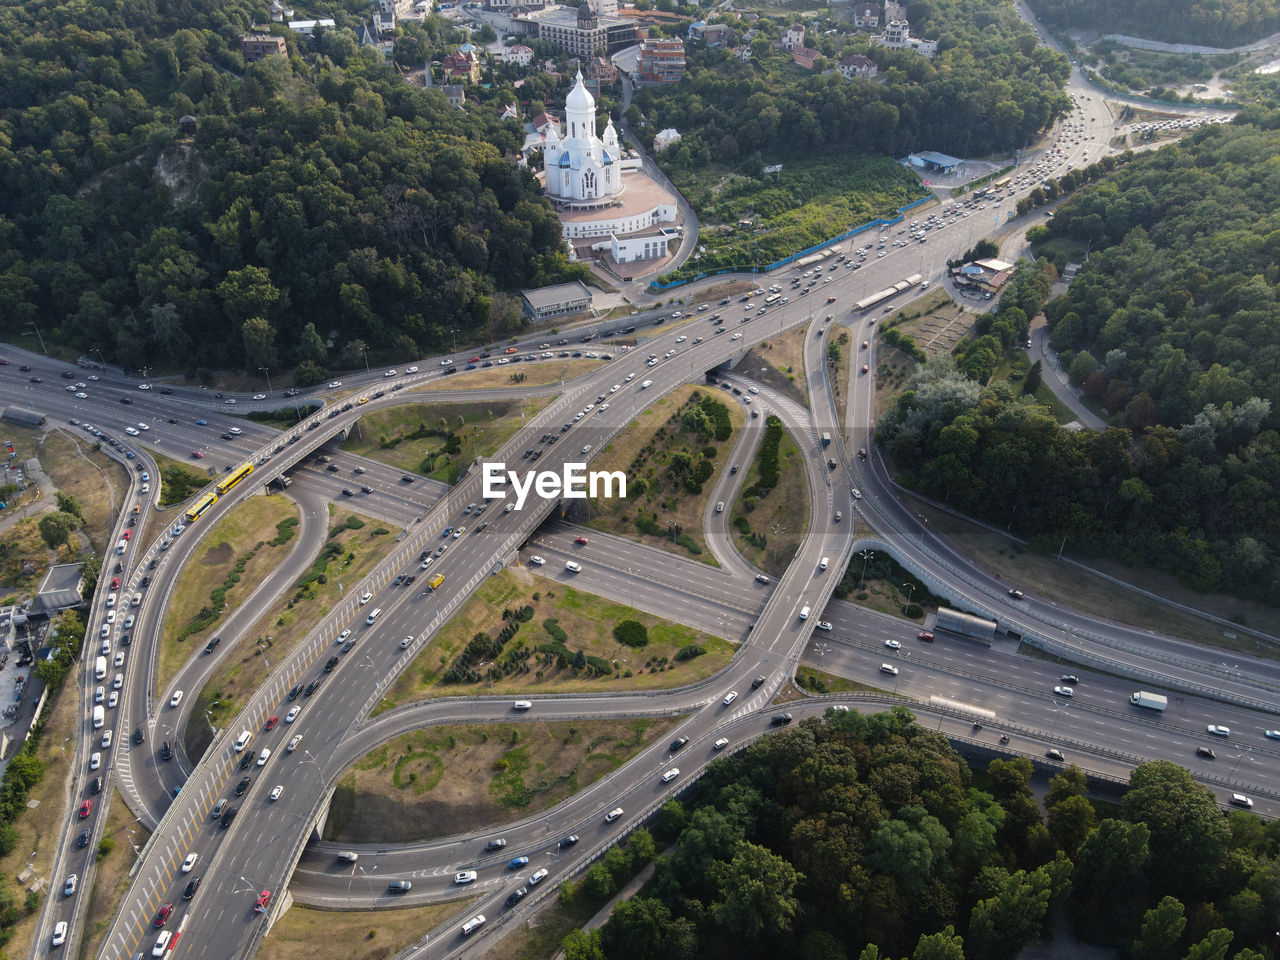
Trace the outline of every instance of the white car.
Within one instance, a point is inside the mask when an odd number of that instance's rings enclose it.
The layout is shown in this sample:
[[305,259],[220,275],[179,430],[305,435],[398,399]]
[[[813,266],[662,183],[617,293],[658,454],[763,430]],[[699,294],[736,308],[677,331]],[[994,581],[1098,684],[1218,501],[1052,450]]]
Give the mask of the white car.
[[101,765],[101,753],[97,752],[93,752],[90,757],[89,768],[91,771],[95,771],[99,769]]
[[150,430],[150,426],[145,423],[139,422],[137,425],[137,429],[144,432]]
[[1069,686],[1056,686],[1052,689],[1056,695],[1071,699],[1074,695],[1074,689]]
[[286,748],[286,752],[293,752],[303,739],[303,735],[299,734],[292,738]]
[[139,390],[147,391],[151,390],[151,385],[143,383],[138,385]]
[[114,678],[113,685],[113,689],[117,690],[122,689],[124,681],[123,673],[117,673]]
[[338,388],[342,386],[342,381],[338,380],[333,380],[328,383],[327,386],[328,389],[334,389]]
[[713,749],[717,751],[724,749],[729,743],[728,739],[723,737],[716,740],[713,745]]
[[406,636],[400,641],[399,645],[399,649],[406,649],[412,643],[414,638],[411,636]]
[[118,651],[115,655],[113,663],[115,667],[119,667],[123,666],[125,658],[125,651]]
[[66,941],[68,930],[68,921],[59,921],[55,926],[52,936],[51,942],[51,946],[56,947],[63,945]]
[[1231,734],[1230,728],[1222,725],[1214,725],[1212,724],[1207,726],[1207,732],[1212,735],[1223,737],[1229,737]]
[[830,622],[823,620],[818,620],[816,624],[816,629],[824,631],[831,631],[833,628]]
[[100,704],[104,701],[105,695],[105,691],[103,686],[96,686],[94,701],[96,704]]
[[264,748],[259,755],[256,764],[259,767],[264,766],[270,758],[272,754],[271,748]]
[[296,705],[291,708],[285,717],[285,723],[292,723],[300,713],[301,707]]
[[661,780],[664,783],[668,783],[677,778],[680,774],[679,768],[671,768],[662,775]]
[[119,701],[119,693],[116,691],[112,691],[109,696],[107,702],[107,706],[110,708],[116,708]]
[[881,673],[897,676],[899,672],[898,668],[892,664],[882,663],[879,668]]
[[360,607],[366,604],[372,600],[373,594],[370,592],[366,592],[360,597],[359,603]]
[[414,374],[419,372],[419,367],[415,365],[406,368],[406,374]]
[[612,823],[623,815],[624,811],[622,807],[617,807],[607,813],[604,819],[605,823]]
[[1271,739],[1280,739],[1280,729],[1273,729],[1264,731],[1264,736]]
[[580,564],[571,560],[566,562],[565,569],[570,572],[580,572],[582,568]]
[[389,378],[394,377],[398,375],[396,369],[389,369],[383,373],[384,378]]
[[440,361],[440,366],[444,367],[453,366],[453,361],[449,359],[444,360]]
[[336,642],[341,643],[345,641],[351,634],[351,630],[347,629],[342,631],[338,636]]
[[103,734],[101,740],[101,746],[103,750],[110,749],[113,741],[113,730],[106,730]]
[[468,884],[473,882],[477,879],[478,875],[477,871],[471,870],[467,871],[461,871],[455,874],[454,881],[456,885]]
[[531,564],[540,566],[545,564],[546,560],[542,556],[536,555],[532,555],[530,559]]
[[548,870],[545,868],[541,868],[530,876],[528,882],[530,886],[535,886],[543,880],[548,874]]
[[106,624],[114,624],[116,614],[115,610],[108,610],[106,616]]
[[279,799],[283,792],[283,785],[276,785],[271,791],[269,795],[269,800],[274,801]]
[[182,700],[184,695],[182,690],[178,690],[172,695],[170,702],[170,708],[176,708]]
[[890,639],[885,641],[884,646],[890,649],[897,650],[901,648],[901,644],[898,640]]
[[728,706],[737,698],[737,691],[731,691],[724,697],[722,702],[724,706]]
[[184,860],[181,867],[181,873],[189,873],[194,867],[198,859],[198,853],[190,853]]
[[731,340],[735,340],[741,339],[742,336],[741,333],[735,333],[731,336]]
[[173,935],[172,931],[164,930],[159,935],[152,950],[151,955],[154,958],[160,958],[164,956],[168,948]]

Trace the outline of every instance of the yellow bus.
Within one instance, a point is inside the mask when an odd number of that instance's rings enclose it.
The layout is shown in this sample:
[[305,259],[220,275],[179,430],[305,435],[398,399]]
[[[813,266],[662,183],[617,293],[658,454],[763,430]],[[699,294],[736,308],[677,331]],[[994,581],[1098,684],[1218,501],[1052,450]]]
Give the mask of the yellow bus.
[[219,495],[224,495],[233,487],[253,471],[253,463],[246,462],[237,468],[217,484],[216,488]]
[[188,523],[194,522],[211,506],[216,502],[218,498],[217,494],[211,492],[204,495],[186,511],[186,519]]
[[1012,177],[1006,177],[996,181],[991,185],[998,190],[1003,189],[1009,186],[1012,182]]

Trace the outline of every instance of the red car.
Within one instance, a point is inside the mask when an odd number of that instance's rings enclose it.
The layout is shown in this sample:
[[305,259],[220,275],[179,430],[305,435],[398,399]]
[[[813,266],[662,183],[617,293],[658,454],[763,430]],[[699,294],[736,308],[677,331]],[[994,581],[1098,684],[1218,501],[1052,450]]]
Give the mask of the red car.
[[160,928],[164,926],[174,909],[174,904],[171,902],[163,905],[159,910],[153,924],[155,928]]
[[575,544],[580,545],[584,545],[588,544],[588,539],[584,536],[579,536],[574,539]]
[[90,815],[92,808],[92,800],[85,800],[81,805],[79,812],[79,817],[82,819],[86,818]]
[[132,531],[130,530],[126,530],[121,537],[125,540],[131,539]]
[[478,356],[473,356],[470,360],[469,362],[478,362],[482,359]]
[[934,642],[934,635],[932,632],[922,631],[917,634],[917,639],[926,642]]
[[271,715],[265,725],[265,730],[268,731],[272,730],[278,722],[279,718],[277,715]]
[[201,459],[204,457],[204,453],[200,451],[192,451],[192,457],[196,459]]
[[827,303],[832,303],[836,301],[836,296],[832,296],[827,298]]
[[263,890],[259,895],[256,902],[255,910],[258,912],[265,912],[271,897],[271,892],[267,890]]
[[111,582],[110,589],[114,591],[120,587],[121,581],[121,577],[115,577]]
[[864,364],[863,366],[862,364],[862,371],[860,371],[864,374],[868,373],[869,369],[868,365]]

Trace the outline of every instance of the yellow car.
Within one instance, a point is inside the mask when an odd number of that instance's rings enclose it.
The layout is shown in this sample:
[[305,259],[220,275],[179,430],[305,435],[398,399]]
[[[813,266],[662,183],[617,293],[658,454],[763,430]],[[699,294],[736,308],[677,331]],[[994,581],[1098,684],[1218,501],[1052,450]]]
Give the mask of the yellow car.
[[365,404],[370,401],[368,397],[362,397],[356,402],[360,405]]

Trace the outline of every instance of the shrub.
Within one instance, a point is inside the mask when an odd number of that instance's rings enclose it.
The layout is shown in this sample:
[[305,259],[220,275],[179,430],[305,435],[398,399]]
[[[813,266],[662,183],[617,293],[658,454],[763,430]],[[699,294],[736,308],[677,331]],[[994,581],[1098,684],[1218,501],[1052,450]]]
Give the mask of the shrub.
[[642,648],[649,642],[647,628],[638,621],[629,619],[619,622],[613,629],[613,635],[618,642],[637,649]]
[[690,644],[679,649],[675,655],[674,660],[680,662],[691,660],[706,653],[705,647],[697,644]]

